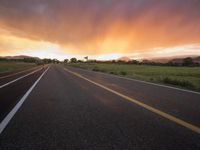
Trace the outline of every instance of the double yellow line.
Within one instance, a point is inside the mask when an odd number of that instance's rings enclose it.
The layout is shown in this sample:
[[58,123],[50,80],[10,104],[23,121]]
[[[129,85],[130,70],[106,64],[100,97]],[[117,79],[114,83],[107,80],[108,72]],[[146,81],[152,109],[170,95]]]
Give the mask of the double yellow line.
[[146,104],[134,99],[130,97],[120,93],[105,86],[101,84],[95,82],[83,76],[82,75],[65,68],[66,71],[74,75],[91,83],[106,90],[119,96],[123,98],[140,106],[152,112],[157,114],[162,117],[167,119],[180,125],[197,133],[200,134],[200,128],[194,125],[180,119],[173,116],[162,111],[152,107]]

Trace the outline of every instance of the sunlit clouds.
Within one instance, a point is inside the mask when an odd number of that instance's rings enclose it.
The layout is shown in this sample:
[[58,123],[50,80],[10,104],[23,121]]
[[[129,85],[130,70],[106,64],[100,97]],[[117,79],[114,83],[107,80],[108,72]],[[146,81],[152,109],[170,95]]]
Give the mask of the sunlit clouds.
[[62,59],[75,56],[81,59],[86,55],[93,59],[116,59],[125,56],[138,59],[143,58],[149,58],[182,55],[199,55],[200,49],[200,0],[168,0],[164,1],[152,0],[87,0],[84,1],[80,0],[18,0],[13,1],[2,0],[0,2],[0,55],[17,55],[21,54],[42,57],[46,57]]

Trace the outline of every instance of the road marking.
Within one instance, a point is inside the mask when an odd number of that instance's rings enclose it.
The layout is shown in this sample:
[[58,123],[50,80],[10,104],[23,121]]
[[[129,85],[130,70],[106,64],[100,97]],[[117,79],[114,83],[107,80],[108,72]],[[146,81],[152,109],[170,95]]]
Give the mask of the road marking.
[[166,88],[172,89],[185,92],[196,94],[200,95],[200,92],[193,91],[185,89],[177,88],[179,87],[174,87],[166,85],[155,83],[150,82],[146,81],[139,80],[135,79],[122,76],[118,75],[114,75],[106,73],[94,71],[84,69],[80,68],[78,68],[78,69],[89,72],[93,72],[94,74],[94,72],[98,74],[101,74],[114,77],[117,78],[119,78],[132,81],[143,83],[151,85],[153,85]]
[[107,87],[103,85],[93,81],[83,76],[82,75],[72,71],[65,68],[64,70],[65,70],[70,73],[74,75],[91,83],[106,90],[119,96],[140,106],[144,108],[161,116],[169,120],[178,124],[195,132],[199,134],[200,134],[200,128],[194,125],[182,120],[171,115],[164,112],[153,107],[141,102],[130,97],[120,93]]
[[28,69],[15,73],[1,77],[0,78],[1,79],[2,79],[14,76],[15,75],[25,72],[38,68],[39,67],[35,67]]
[[30,73],[27,74],[23,76],[13,80],[7,83],[0,86],[0,89],[13,83],[28,76],[34,74],[36,72],[37,72],[43,68],[38,68],[40,69],[35,70]]
[[9,113],[3,120],[0,124],[0,135],[6,127],[10,121],[14,116],[19,109],[27,98],[38,83],[45,74],[49,69],[51,67],[48,67],[36,81],[26,93],[21,99]]

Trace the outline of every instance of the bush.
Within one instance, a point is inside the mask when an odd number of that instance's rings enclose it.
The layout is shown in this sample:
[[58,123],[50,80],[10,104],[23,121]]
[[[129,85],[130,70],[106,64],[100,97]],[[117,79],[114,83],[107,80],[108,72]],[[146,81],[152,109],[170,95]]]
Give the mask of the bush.
[[77,63],[77,59],[75,58],[71,58],[70,61],[72,63]]
[[93,71],[102,72],[106,72],[106,70],[98,68],[96,65],[92,70]]
[[97,67],[95,67],[91,70],[94,71],[99,71],[101,70]]
[[183,59],[183,66],[190,66],[194,65],[193,59],[190,57],[186,57],[188,58]]
[[154,81],[154,78],[150,78],[150,81]]
[[115,72],[112,71],[108,73],[112,74],[117,75],[117,72],[116,72]]
[[121,71],[120,74],[121,75],[125,76],[126,74],[127,76],[127,72],[123,71]]
[[172,78],[167,77],[166,76],[163,80],[164,83],[168,84],[175,85],[188,88],[193,89],[194,89],[194,85],[190,82],[186,80],[170,79]]

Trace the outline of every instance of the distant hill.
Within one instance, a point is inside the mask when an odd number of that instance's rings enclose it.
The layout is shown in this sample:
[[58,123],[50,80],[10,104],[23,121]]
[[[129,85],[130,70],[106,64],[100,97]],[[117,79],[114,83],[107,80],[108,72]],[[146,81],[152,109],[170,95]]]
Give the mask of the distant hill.
[[[146,62],[146,63],[150,62],[163,63],[172,62],[177,63],[175,62],[180,63],[178,62],[182,63],[183,59],[187,58],[188,57],[192,58],[193,60],[193,62],[200,63],[200,56],[188,55],[184,56],[178,56],[166,57],[150,58],[151,59],[146,58],[140,59],[136,59],[137,60],[142,62]],[[124,56],[125,57],[121,57],[116,60],[118,60],[127,62],[133,60],[134,60],[134,57],[130,57]]]
[[183,60],[184,59],[188,57],[192,58],[194,62],[195,61],[197,57],[198,59],[200,56],[188,55],[184,55],[186,56],[176,56],[168,57],[154,58],[149,60],[156,62],[165,63],[166,63],[170,61],[178,62],[182,62]]
[[143,59],[139,60],[142,62],[146,62],[146,63],[150,62],[163,63],[173,62],[174,63],[182,63],[184,59],[189,57],[192,58],[193,62],[198,63],[200,63],[200,56],[183,56],[181,57],[167,57],[159,58],[147,59]]
[[[183,61],[186,57],[182,58],[177,58],[170,60],[171,62],[179,64],[183,63]],[[200,56],[196,57],[189,57],[192,58],[193,62],[198,63],[200,63]]]
[[118,61],[123,61],[127,62],[131,60],[129,57],[125,56],[120,58],[119,57]]
[[[200,56],[185,56],[179,57],[173,56],[175,57],[168,57],[156,58],[148,59],[144,59],[138,60],[141,62],[145,64],[161,63],[166,63],[170,62],[178,65],[179,64],[181,65],[183,63],[184,59],[189,57],[193,59],[191,60],[195,63],[196,63],[200,64]],[[118,59],[116,60],[118,60],[126,62],[133,60],[135,60],[130,58],[131,57],[122,57]]]
[[200,63],[200,56],[198,57],[193,58],[193,61],[199,63]]
[[40,58],[36,57],[29,56],[23,55],[20,55],[16,56],[2,56],[4,57],[0,56],[0,58],[11,59],[9,60],[16,59],[21,60],[22,59],[29,58],[33,58],[37,60],[40,60]]

